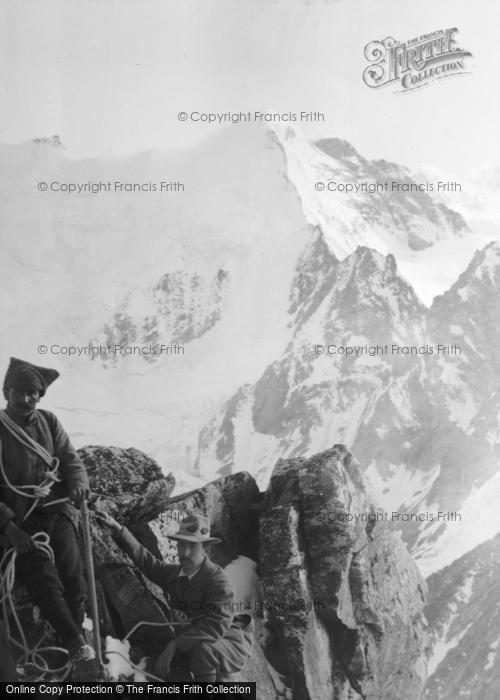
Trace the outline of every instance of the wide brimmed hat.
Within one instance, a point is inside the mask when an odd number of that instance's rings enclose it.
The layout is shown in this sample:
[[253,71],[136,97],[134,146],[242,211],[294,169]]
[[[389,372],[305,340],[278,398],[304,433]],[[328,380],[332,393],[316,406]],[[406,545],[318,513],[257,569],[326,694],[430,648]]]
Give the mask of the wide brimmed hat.
[[59,377],[59,372],[53,369],[37,366],[23,360],[11,356],[10,362],[5,375],[3,389],[15,389],[21,391],[27,391],[38,390],[43,397],[47,387]]
[[221,539],[210,536],[210,521],[207,517],[196,514],[192,514],[184,518],[181,523],[179,530],[176,534],[167,536],[171,539],[179,541],[210,543],[220,543]]

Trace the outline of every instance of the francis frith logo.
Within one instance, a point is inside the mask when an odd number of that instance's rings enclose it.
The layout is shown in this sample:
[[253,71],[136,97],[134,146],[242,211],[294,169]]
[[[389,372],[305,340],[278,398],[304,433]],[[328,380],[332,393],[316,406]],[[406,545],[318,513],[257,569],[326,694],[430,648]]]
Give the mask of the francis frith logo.
[[442,29],[401,42],[389,36],[380,41],[373,41],[365,46],[364,54],[370,65],[363,71],[363,80],[368,87],[375,88],[382,87],[392,83],[398,86],[400,91],[406,91],[422,87],[435,80],[466,73],[465,59],[472,56],[471,52],[459,48],[456,44],[455,36],[457,28]]

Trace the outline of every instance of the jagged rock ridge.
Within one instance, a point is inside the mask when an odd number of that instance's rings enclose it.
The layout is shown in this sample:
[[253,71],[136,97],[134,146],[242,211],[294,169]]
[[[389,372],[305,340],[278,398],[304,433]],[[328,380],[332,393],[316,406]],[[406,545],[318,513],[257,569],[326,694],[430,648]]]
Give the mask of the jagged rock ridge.
[[[500,249],[493,243],[477,254],[459,281],[428,310],[399,273],[393,255],[384,256],[363,247],[341,262],[330,255],[319,233],[300,258],[290,295],[293,335],[281,358],[272,363],[254,384],[242,386],[200,434],[197,468],[206,473],[208,464],[224,473],[243,468],[253,472],[262,485],[267,481],[270,463],[281,455],[291,458],[320,451],[340,438],[361,458],[380,507],[408,513],[430,510],[459,511],[473,492],[494,476],[498,465],[499,355],[500,340],[497,319],[500,315]],[[427,524],[401,528],[416,554],[425,557],[429,570],[435,570],[441,550],[432,551],[447,525]],[[361,349],[358,355],[339,354],[346,347]],[[320,343],[324,353],[318,355],[313,348]],[[317,275],[314,259],[320,262]],[[336,354],[326,352],[331,345]]]

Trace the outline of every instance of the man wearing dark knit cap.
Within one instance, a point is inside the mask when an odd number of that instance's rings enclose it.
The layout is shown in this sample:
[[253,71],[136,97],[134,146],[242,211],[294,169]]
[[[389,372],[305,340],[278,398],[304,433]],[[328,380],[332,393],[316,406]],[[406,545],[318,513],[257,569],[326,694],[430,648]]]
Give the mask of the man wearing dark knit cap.
[[[42,614],[51,624],[74,662],[88,660],[95,657],[94,651],[85,641],[82,632],[86,588],[74,525],[77,512],[69,503],[79,506],[88,495],[89,485],[86,471],[80,458],[55,415],[47,411],[37,409],[37,405],[49,386],[60,375],[56,370],[40,367],[16,358],[11,358],[4,380],[3,391],[8,406],[0,412],[0,535],[6,548],[15,548],[17,554],[15,562],[16,578],[26,586],[33,602],[38,605]],[[37,545],[36,533],[46,533],[54,556],[53,562],[48,551]]]
[[160,586],[181,623],[177,628],[177,633],[160,655],[156,663],[155,673],[164,680],[169,677],[172,660],[176,654],[183,654],[195,681],[228,681],[244,666],[252,650],[253,622],[248,614],[234,614],[242,608],[234,599],[234,593],[230,581],[222,568],[210,560],[206,550],[207,544],[221,541],[210,535],[210,523],[207,517],[196,514],[189,515],[182,521],[179,531],[169,538],[177,541],[179,565],[167,563],[157,558],[137,541],[133,535],[108,514],[98,511],[97,515],[109,528],[142,572],[152,581]]

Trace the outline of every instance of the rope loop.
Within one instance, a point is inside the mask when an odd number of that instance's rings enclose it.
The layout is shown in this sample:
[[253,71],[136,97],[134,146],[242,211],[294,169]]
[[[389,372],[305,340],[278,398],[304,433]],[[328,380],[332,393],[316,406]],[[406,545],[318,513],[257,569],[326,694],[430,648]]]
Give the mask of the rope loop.
[[[17,612],[14,599],[15,564],[18,553],[14,546],[5,552],[0,562],[0,603],[2,604],[4,621],[7,628],[7,635],[12,644],[22,651],[16,662],[16,666],[22,666],[26,672],[33,670],[39,675],[30,681],[35,682],[46,679],[47,674],[64,674],[56,680],[64,680],[71,668],[71,664],[69,660],[62,666],[55,668],[50,668],[41,653],[58,651],[67,654],[67,650],[56,646],[41,646],[46,634],[44,633],[33,649],[29,648],[24,631]],[[54,554],[50,544],[49,534],[43,532],[37,532],[32,537],[35,547],[44,552],[54,563]],[[14,638],[11,632],[9,621],[9,613],[13,620],[19,639]]]

